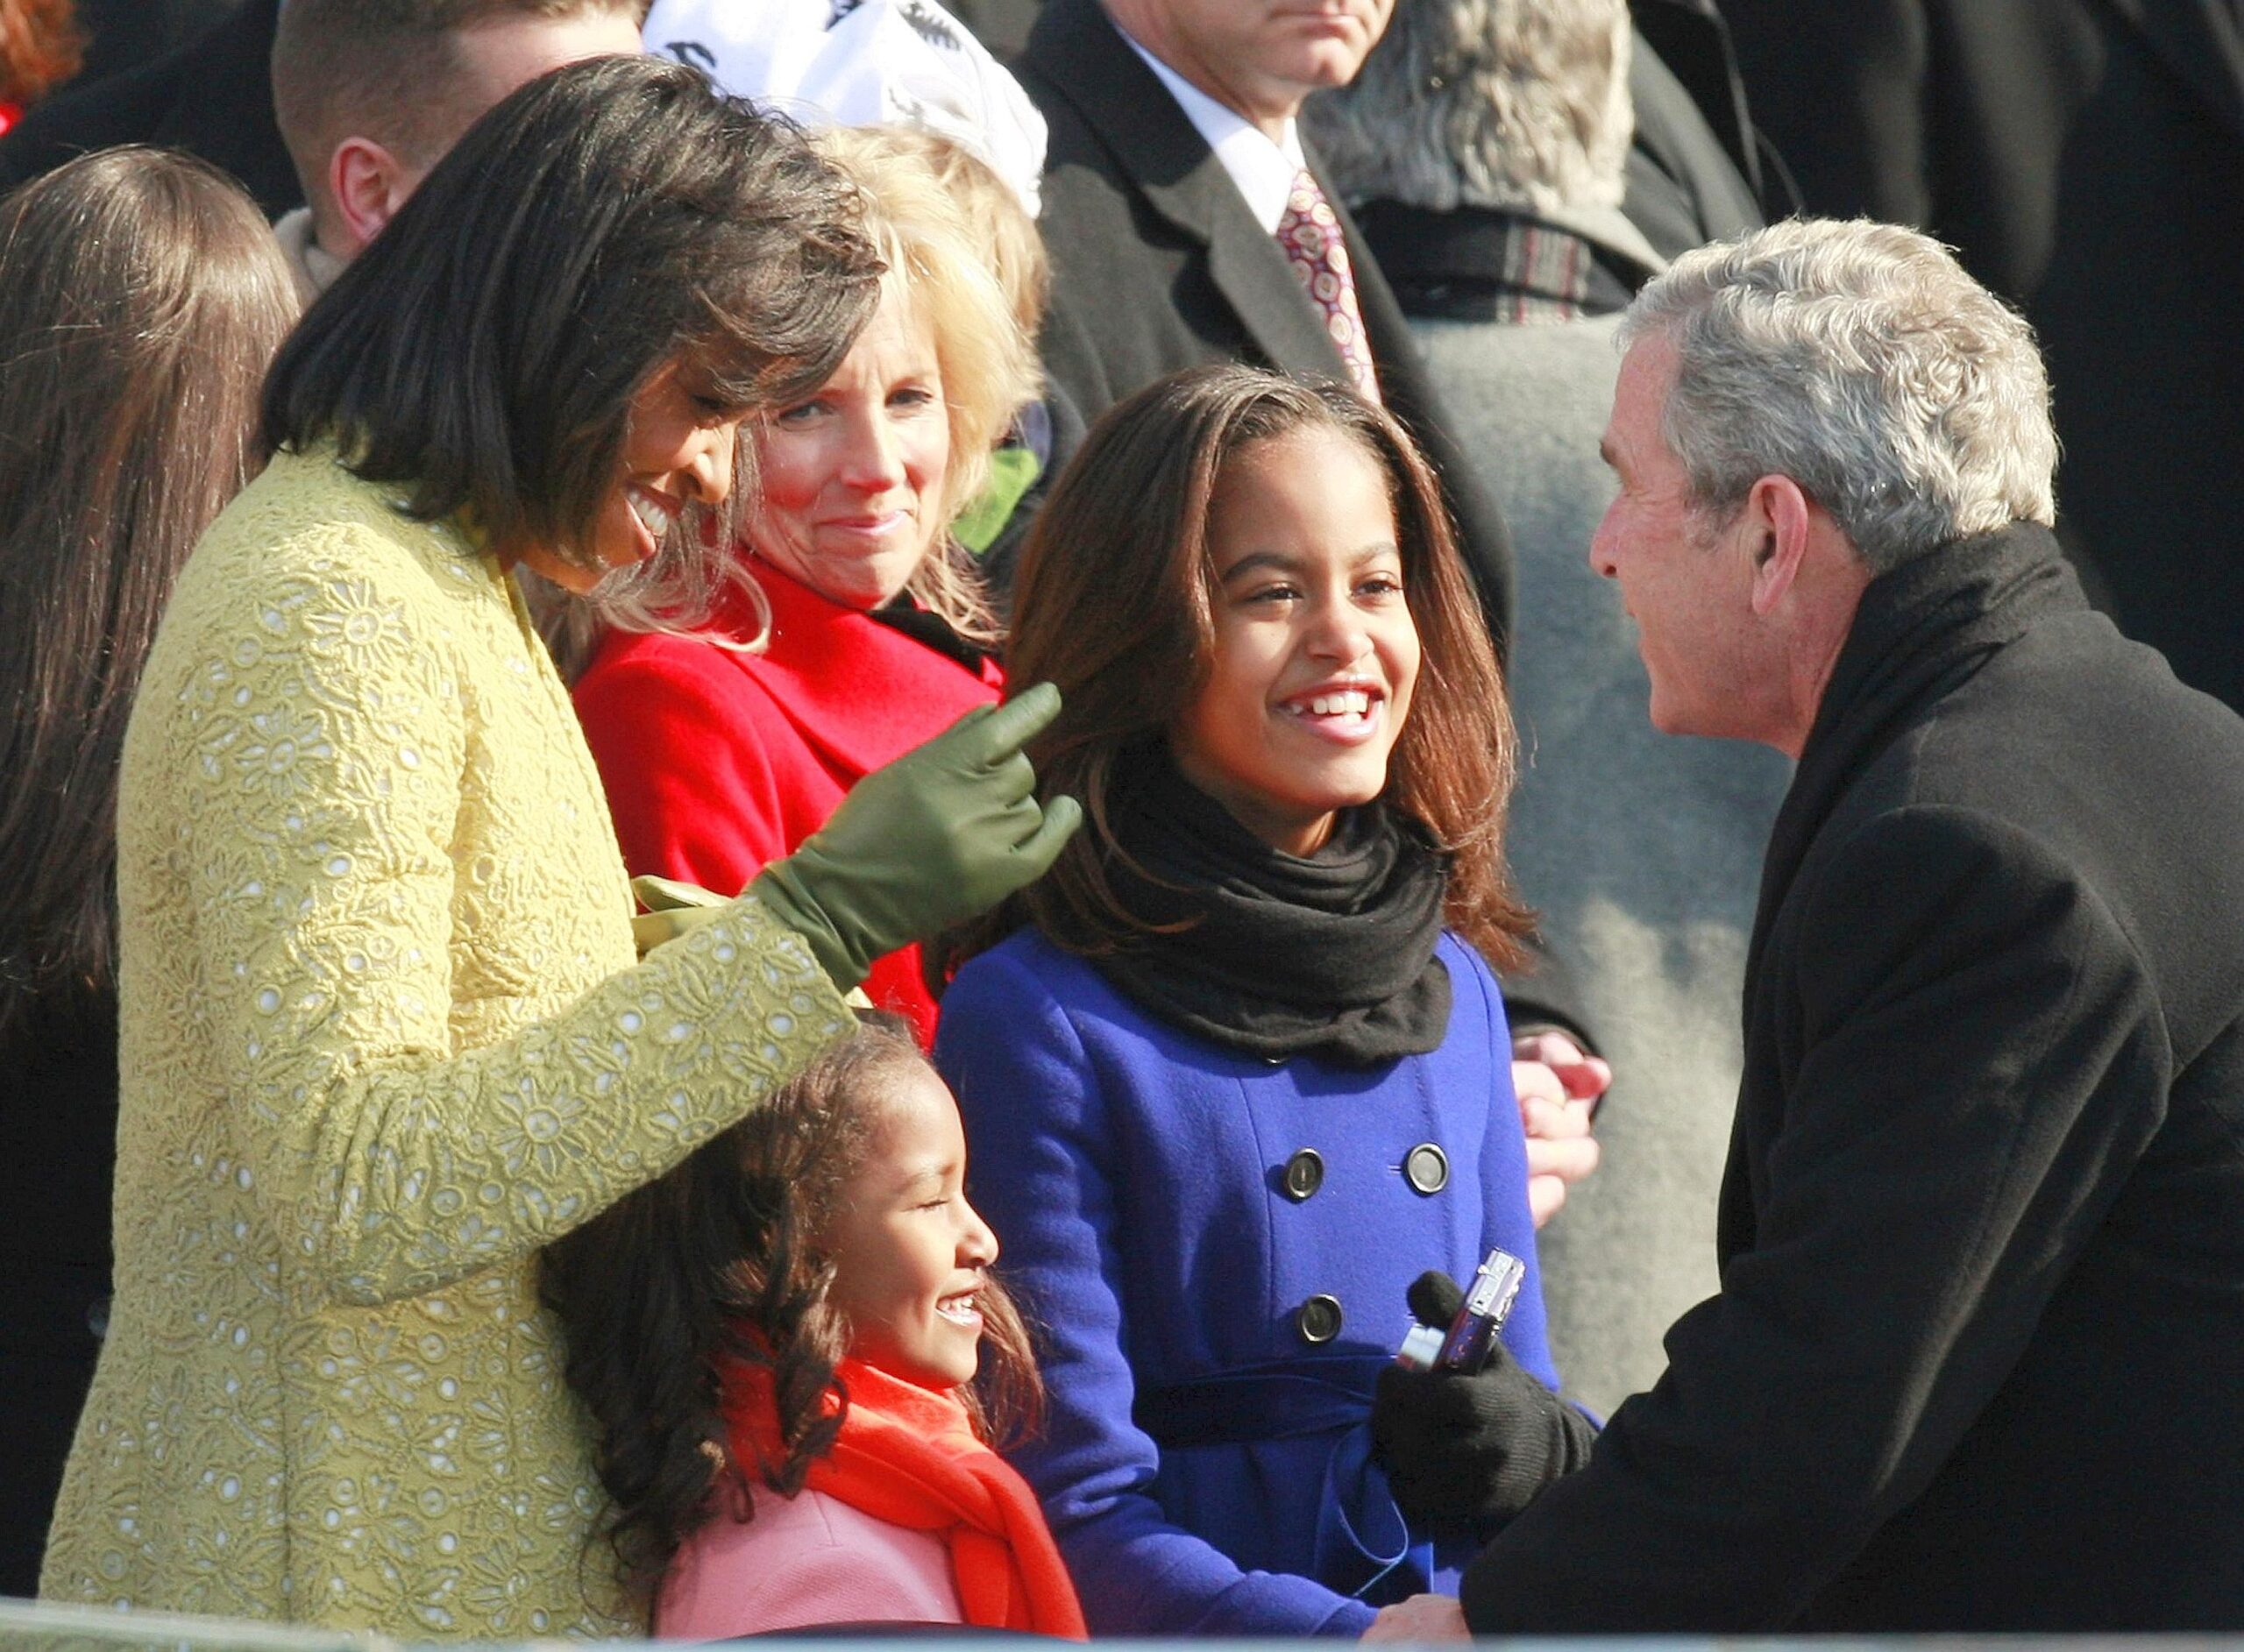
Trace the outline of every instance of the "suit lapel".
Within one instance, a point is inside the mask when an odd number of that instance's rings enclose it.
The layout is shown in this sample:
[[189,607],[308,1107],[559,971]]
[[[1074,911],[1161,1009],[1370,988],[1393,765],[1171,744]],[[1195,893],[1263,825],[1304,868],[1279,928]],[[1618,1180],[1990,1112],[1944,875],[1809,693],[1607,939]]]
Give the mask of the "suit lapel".
[[[1026,60],[1076,108],[1156,215],[1208,247],[1210,278],[1270,365],[1291,374],[1345,377],[1346,369],[1281,248],[1254,219],[1229,175],[1175,100],[1092,0],[1048,0]],[[1351,252],[1360,259],[1360,243],[1352,237]]]
[[2244,31],[2229,0],[2104,0],[2110,9],[2146,38],[2170,69],[2203,100],[2231,133],[2244,138]]

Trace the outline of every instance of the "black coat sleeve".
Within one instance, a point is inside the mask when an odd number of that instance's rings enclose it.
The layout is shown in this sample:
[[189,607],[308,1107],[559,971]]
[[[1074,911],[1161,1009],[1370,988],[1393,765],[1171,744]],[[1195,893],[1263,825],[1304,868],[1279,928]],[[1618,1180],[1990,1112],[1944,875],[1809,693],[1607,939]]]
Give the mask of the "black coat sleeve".
[[1749,1178],[1748,1235],[1726,1264],[1722,1290],[1670,1330],[1667,1373],[1617,1410],[1585,1469],[1546,1492],[1468,1568],[1460,1593],[1475,1632],[1773,1632],[1786,1627],[1935,1476],[2019,1359],[2046,1304],[2159,1124],[2171,1061],[2145,974],[2114,918],[2057,858],[2014,829],[1956,809],[1914,808],[1882,815],[1803,872],[1792,897],[1800,922],[1777,930],[1755,1006],[1736,1178]]

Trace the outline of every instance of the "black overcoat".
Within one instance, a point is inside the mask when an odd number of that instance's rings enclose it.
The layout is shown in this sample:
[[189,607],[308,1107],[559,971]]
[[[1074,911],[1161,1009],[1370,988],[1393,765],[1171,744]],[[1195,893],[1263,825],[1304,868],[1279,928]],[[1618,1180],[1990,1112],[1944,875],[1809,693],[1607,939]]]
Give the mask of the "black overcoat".
[[1921,557],[1869,586],[1771,842],[1745,983],[1745,1069],[1720,1217],[1722,1290],[1672,1327],[1660,1383],[1620,1407],[1583,1471],[1549,1489],[1474,1562],[1462,1592],[1478,1631],[2009,1631],[2244,1629],[2244,723],[2088,609],[2048,531],[2022,525]]
[[[1054,264],[1053,301],[1040,344],[1047,376],[1087,421],[1154,379],[1187,367],[1233,359],[1306,377],[1340,379],[1346,371],[1317,311],[1273,237],[1260,228],[1213,152],[1094,0],[1047,0],[1016,70],[1051,128],[1040,224]],[[1457,442],[1388,284],[1329,181],[1319,176],[1345,229],[1361,311],[1386,404],[1412,429],[1441,479],[1500,654],[1510,633],[1513,565],[1509,539],[1495,498]]]

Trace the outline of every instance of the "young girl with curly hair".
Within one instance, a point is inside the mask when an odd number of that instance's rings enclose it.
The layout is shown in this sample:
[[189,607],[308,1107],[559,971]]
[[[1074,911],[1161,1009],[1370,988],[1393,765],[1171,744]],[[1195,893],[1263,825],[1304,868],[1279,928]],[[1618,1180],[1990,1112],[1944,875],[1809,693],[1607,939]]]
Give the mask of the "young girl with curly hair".
[[1083,1638],[1077,1599],[1033,1492],[992,1448],[1035,1427],[1042,1396],[1023,1320],[989,1272],[998,1243],[964,1195],[965,1145],[955,1103],[899,1018],[877,1016],[749,1117],[544,1253],[543,1295],[568,1331],[567,1379],[593,1415],[600,1475],[614,1503],[607,1531],[627,1585],[651,1605],[657,1634],[698,1641],[834,1623],[944,1623]]

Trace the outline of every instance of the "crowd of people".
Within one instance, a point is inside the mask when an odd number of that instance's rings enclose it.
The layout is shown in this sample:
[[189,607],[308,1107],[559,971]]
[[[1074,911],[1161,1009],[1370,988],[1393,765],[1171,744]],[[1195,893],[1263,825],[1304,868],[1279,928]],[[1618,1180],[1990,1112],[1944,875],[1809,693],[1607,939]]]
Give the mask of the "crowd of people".
[[[136,67],[101,4],[0,0],[0,1386],[17,1446],[0,1480],[0,1594],[443,1639],[738,1635],[835,1626],[1140,1635],[2244,1630],[2244,737],[2226,669],[2234,558],[2164,480],[2244,456],[2198,405],[2236,361],[2236,331],[2161,310],[2196,379],[2169,406],[2147,349],[2106,406],[2074,393],[2098,302],[2030,167],[1995,209],[1931,161],[1929,197],[1819,149],[1798,63],[1771,144],[1746,96],[1783,21],[1668,0],[246,0],[166,7]],[[2225,0],[2142,0],[2122,48],[2064,50],[2068,105],[2155,104],[2177,164],[2243,139],[2244,28]],[[1886,5],[1815,67],[1868,103],[1895,58],[1993,48]],[[1519,1264],[1501,1334],[1467,1359],[1398,1362],[1494,1251]],[[1958,237],[1800,209],[1868,204]]]

